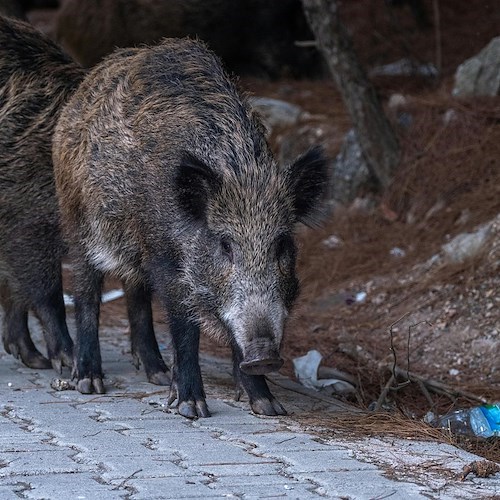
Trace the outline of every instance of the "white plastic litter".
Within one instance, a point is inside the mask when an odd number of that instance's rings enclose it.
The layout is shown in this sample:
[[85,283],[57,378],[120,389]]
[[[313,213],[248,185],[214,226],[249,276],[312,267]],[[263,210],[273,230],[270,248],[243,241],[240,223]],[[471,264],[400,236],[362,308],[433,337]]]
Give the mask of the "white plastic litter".
[[332,235],[325,239],[324,239],[322,243],[327,247],[332,249],[336,249],[341,247],[344,243],[341,238],[335,235]]
[[406,255],[406,253],[404,249],[397,247],[395,247],[390,250],[390,255],[394,257],[405,257]]
[[318,368],[322,359],[322,355],[316,350],[311,350],[306,355],[293,359],[294,368],[295,374],[300,383],[306,387],[312,389],[319,391],[321,389],[328,387],[338,394],[343,394],[355,392],[355,387],[351,384],[343,380],[337,379],[318,379]]
[[109,302],[115,300],[124,296],[124,291],[121,289],[115,289],[107,291],[103,294],[102,295],[101,302],[104,303]]
[[74,300],[73,296],[72,296],[68,294],[63,294],[64,302],[65,306],[74,306]]
[[[121,289],[114,289],[108,291],[103,294],[102,293],[101,302],[104,303],[112,301],[124,296],[124,291]],[[74,306],[74,297],[68,294],[64,294],[64,302],[65,306]]]

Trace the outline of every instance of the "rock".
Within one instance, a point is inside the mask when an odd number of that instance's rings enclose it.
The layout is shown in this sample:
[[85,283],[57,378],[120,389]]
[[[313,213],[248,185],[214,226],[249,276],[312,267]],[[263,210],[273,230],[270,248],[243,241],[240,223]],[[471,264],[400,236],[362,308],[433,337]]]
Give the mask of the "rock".
[[407,104],[407,100],[405,96],[399,93],[392,93],[388,101],[388,107],[391,109],[396,109],[404,106]]
[[473,354],[478,355],[486,355],[491,352],[498,352],[499,342],[494,340],[481,338],[476,339],[472,340],[470,350]]
[[373,212],[377,205],[377,201],[373,196],[368,195],[366,196],[362,196],[356,197],[348,207],[349,212],[354,213],[358,212],[358,213],[362,212],[367,213],[373,213]]
[[488,45],[475,56],[467,60],[458,67],[455,76],[455,85],[452,93],[455,96],[480,95],[487,96],[495,96],[500,95],[500,36],[492,39]]
[[380,305],[387,301],[388,297],[388,294],[385,292],[381,292],[371,299],[371,303],[375,305]]
[[466,224],[470,219],[472,215],[470,209],[466,208],[461,211],[461,212],[459,216],[453,225],[457,226]]
[[438,69],[431,63],[419,64],[407,58],[403,58],[394,62],[373,68],[370,72],[370,77],[381,76],[415,76],[430,77],[434,78],[438,76]]
[[459,263],[476,256],[483,250],[487,241],[488,241],[492,224],[491,223],[480,226],[475,232],[469,233],[462,233],[456,236],[448,243],[442,246],[442,249],[445,259],[453,263]]
[[277,127],[284,127],[296,125],[303,113],[300,107],[282,100],[264,97],[250,97],[249,102],[253,109],[258,113],[266,127],[271,130]]
[[393,247],[389,252],[392,257],[401,258],[406,256],[406,251],[403,249],[399,247]]
[[342,239],[335,235],[332,235],[322,241],[323,245],[331,249],[336,249],[341,247],[345,244],[344,243]]
[[426,213],[424,217],[424,220],[428,220],[443,210],[446,206],[445,201],[442,199],[438,199],[434,204]]
[[329,198],[341,203],[346,204],[350,202],[356,198],[361,188],[369,183],[372,178],[357,137],[356,131],[352,128],[346,135],[341,149],[334,162],[330,187]]
[[443,118],[443,123],[444,125],[448,125],[453,122],[457,120],[458,116],[458,113],[453,109],[449,109],[444,113]]

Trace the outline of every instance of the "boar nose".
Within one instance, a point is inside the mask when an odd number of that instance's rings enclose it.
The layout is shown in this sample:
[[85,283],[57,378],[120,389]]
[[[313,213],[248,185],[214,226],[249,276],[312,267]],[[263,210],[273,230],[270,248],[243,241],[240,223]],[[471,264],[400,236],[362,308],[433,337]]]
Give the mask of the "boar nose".
[[248,361],[244,361],[240,363],[240,368],[245,374],[250,375],[262,375],[266,374],[270,372],[277,371],[283,366],[283,360],[279,357],[274,358],[263,358],[255,359]]
[[263,375],[280,369],[284,362],[280,356],[279,347],[281,336],[277,330],[281,329],[282,325],[276,326],[269,316],[263,315],[255,315],[247,323],[246,334],[244,344],[242,347],[243,357],[239,366],[243,373],[250,375]]

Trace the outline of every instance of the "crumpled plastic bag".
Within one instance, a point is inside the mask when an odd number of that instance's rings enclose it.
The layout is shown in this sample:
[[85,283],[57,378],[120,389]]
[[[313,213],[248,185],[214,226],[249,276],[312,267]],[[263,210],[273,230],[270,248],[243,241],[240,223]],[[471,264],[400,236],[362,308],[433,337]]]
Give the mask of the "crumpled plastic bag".
[[338,379],[318,379],[318,369],[323,356],[316,350],[311,350],[306,355],[299,357],[293,359],[295,375],[301,384],[306,387],[318,391],[328,387],[333,392],[339,394],[345,394],[355,392],[356,390],[354,386],[348,382]]

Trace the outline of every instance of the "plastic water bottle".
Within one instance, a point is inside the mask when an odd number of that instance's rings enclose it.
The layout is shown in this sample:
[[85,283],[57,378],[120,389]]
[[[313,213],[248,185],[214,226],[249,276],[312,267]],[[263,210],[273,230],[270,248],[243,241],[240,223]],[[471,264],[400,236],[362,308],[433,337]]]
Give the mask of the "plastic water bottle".
[[463,410],[459,410],[451,412],[437,419],[434,426],[448,429],[453,433],[457,434],[472,435],[485,438],[496,436],[500,437],[500,403],[490,404]]

